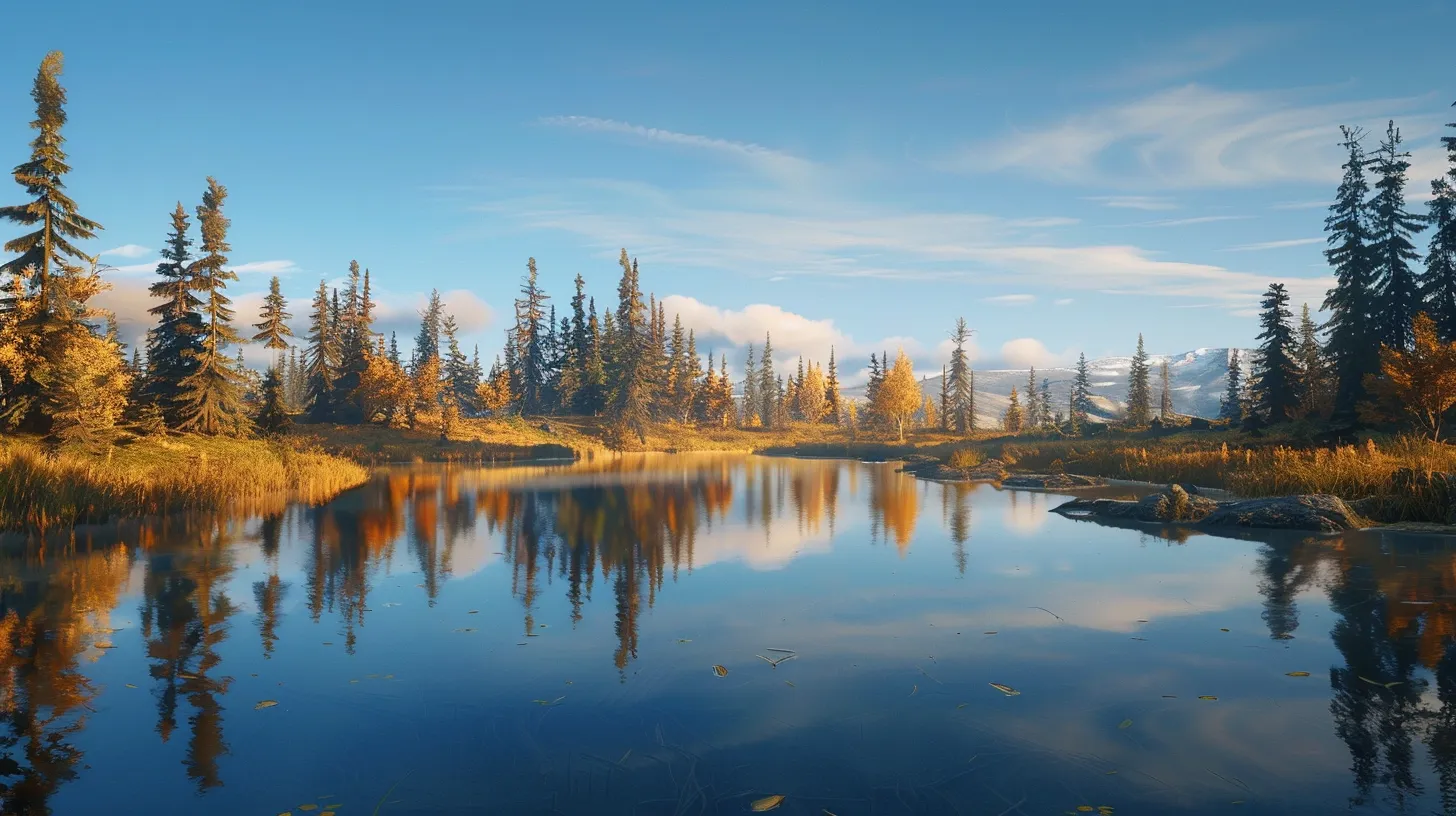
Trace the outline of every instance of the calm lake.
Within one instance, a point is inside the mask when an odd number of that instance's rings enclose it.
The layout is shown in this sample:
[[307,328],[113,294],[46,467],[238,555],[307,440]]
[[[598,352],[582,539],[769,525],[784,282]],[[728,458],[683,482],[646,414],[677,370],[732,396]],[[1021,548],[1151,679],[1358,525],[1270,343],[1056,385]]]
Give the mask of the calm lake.
[[13,541],[0,552],[0,806],[5,814],[652,814],[740,814],[773,795],[782,814],[1123,814],[1456,813],[1456,540],[1372,533],[1325,539],[1173,537],[1070,520],[1048,513],[1064,496],[917,481],[888,464],[716,455],[657,455],[494,470],[424,466],[394,468],[321,508],[294,505],[254,519],[194,518],[94,532],[38,550]]

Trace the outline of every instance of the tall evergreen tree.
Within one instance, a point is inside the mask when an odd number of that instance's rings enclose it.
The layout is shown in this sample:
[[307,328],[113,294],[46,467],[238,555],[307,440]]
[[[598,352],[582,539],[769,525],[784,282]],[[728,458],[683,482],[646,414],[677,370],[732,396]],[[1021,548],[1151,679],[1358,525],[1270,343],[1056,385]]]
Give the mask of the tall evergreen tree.
[[163,302],[150,308],[149,313],[157,317],[157,324],[147,332],[149,371],[143,391],[146,398],[159,407],[166,425],[176,427],[181,421],[181,382],[192,373],[202,352],[202,339],[205,329],[198,309],[202,304],[193,291],[188,214],[179,201],[172,215],[172,231],[167,237],[156,272],[160,279],[149,286],[150,294]]
[[221,212],[227,196],[226,188],[209,176],[208,187],[197,213],[201,237],[200,251],[204,254],[193,263],[193,287],[202,302],[201,309],[206,329],[196,367],[180,384],[182,406],[180,428],[208,434],[245,432],[250,421],[242,411],[242,374],[224,352],[227,346],[242,342],[232,324],[234,313],[225,291],[228,282],[237,280],[237,275],[227,267],[230,248],[226,240],[230,222]]
[[1220,414],[1221,419],[1237,422],[1244,418],[1244,403],[1242,381],[1242,370],[1238,349],[1231,349],[1226,376],[1226,391],[1221,403]]
[[339,363],[330,400],[333,410],[333,421],[349,424],[364,422],[364,407],[358,393],[373,345],[373,336],[370,327],[370,296],[357,260],[350,260],[348,274],[348,285],[343,304],[338,310],[336,340],[339,350]]
[[1382,334],[1376,329],[1377,285],[1372,240],[1366,206],[1368,187],[1365,171],[1370,162],[1361,146],[1362,132],[1357,128],[1343,127],[1343,146],[1347,152],[1344,175],[1325,223],[1327,238],[1326,258],[1335,273],[1336,284],[1327,294],[1323,307],[1331,315],[1325,327],[1328,334],[1327,353],[1332,363],[1336,382],[1335,415],[1345,419],[1354,418],[1356,404],[1364,399],[1364,378],[1379,371],[1378,349]]
[[1013,434],[1020,433],[1023,428],[1024,415],[1019,394],[1017,388],[1013,387],[1009,397],[1009,404],[1003,418],[1003,426],[1006,431]]
[[760,415],[766,427],[776,427],[777,412],[776,408],[781,398],[781,389],[780,382],[774,372],[771,338],[766,332],[766,336],[759,362],[759,396],[761,400]]
[[1164,423],[1168,422],[1175,413],[1173,405],[1170,368],[1168,363],[1165,359],[1160,366],[1160,397],[1159,416]]
[[1144,345],[1143,336],[1139,334],[1137,349],[1130,366],[1126,416],[1128,424],[1134,426],[1145,426],[1151,421],[1151,391],[1149,379],[1150,372],[1148,358]]
[[611,351],[613,390],[611,411],[619,433],[633,431],[640,441],[644,441],[653,401],[653,357],[650,317],[643,302],[636,261],[630,261],[624,248],[619,260],[623,273],[619,282],[614,347]]
[[275,365],[268,369],[261,386],[261,396],[259,412],[255,420],[257,426],[264,434],[273,435],[281,433],[288,428],[290,420],[285,403],[282,380],[279,371],[279,367]]
[[1382,327],[1381,343],[1396,349],[1408,349],[1412,343],[1412,321],[1421,308],[1420,288],[1412,264],[1420,259],[1412,240],[1414,233],[1424,228],[1425,219],[1406,210],[1405,189],[1410,153],[1400,151],[1401,140],[1399,131],[1391,121],[1372,166],[1379,177],[1375,184],[1376,192],[1369,205],[1372,243],[1379,297],[1379,316],[1377,325]]
[[1085,353],[1081,353],[1077,364],[1070,401],[1071,421],[1076,433],[1080,433],[1086,430],[1093,407],[1089,365]]
[[548,297],[539,287],[535,258],[529,258],[527,273],[522,282],[521,295],[515,302],[515,338],[517,368],[511,372],[520,400],[521,414],[539,414],[546,408],[549,373],[548,358],[548,327],[542,327],[547,317],[543,306]]
[[[93,348],[88,341],[97,339],[85,321],[90,315],[85,301],[102,287],[94,272],[95,261],[71,242],[91,238],[103,227],[79,213],[77,205],[65,192],[64,177],[69,171],[62,132],[67,120],[65,90],[58,81],[64,67],[61,51],[52,51],[42,59],[31,91],[37,116],[29,125],[38,132],[31,142],[31,158],[13,169],[14,178],[32,200],[24,204],[0,207],[0,219],[37,229],[6,242],[4,251],[18,256],[0,265],[0,275],[10,275],[13,290],[0,297],[0,324],[9,323],[7,330],[14,366],[0,369],[0,416],[8,425],[42,431],[50,428],[52,415],[43,409],[46,398],[40,379],[53,375],[74,341],[79,351]],[[80,263],[91,264],[90,275]],[[71,365],[72,373],[84,374]]]
[[340,361],[340,347],[332,325],[328,286],[322,279],[313,300],[305,364],[305,374],[307,382],[306,401],[310,418],[316,422],[332,420],[334,413],[334,383],[337,378]]
[[752,427],[756,421],[761,422],[760,412],[762,404],[762,400],[759,394],[759,380],[753,344],[749,343],[747,350],[744,372],[744,379],[742,391],[742,424],[746,427]]
[[458,328],[453,315],[447,315],[441,328],[446,341],[446,355],[442,365],[443,373],[456,405],[471,412],[477,409],[477,390],[480,383],[475,376],[475,368],[463,353],[457,338]]
[[606,353],[607,345],[603,330],[599,323],[594,298],[589,301],[590,306],[587,321],[587,348],[585,362],[583,368],[583,381],[576,400],[577,410],[583,414],[595,416],[606,408],[607,389],[606,378],[607,374]]
[[[694,406],[699,397],[700,380],[703,374],[700,360],[696,347],[695,331],[689,329],[687,336],[687,347],[675,380],[675,398],[678,414],[684,423],[692,418]],[[675,316],[675,326],[679,324]]]
[[387,354],[388,357],[393,364],[402,368],[403,364],[401,354],[397,341],[397,333],[391,330]]
[[832,424],[839,424],[840,416],[842,402],[835,355],[835,349],[831,345],[825,387],[826,411],[827,421]]
[[[274,275],[270,282],[269,294],[265,296],[263,308],[260,313],[260,322],[252,325],[260,331],[252,337],[254,342],[261,342],[268,350],[279,350],[289,348],[290,344],[286,338],[290,338],[294,335],[286,322],[293,316],[286,311],[286,300],[280,291],[280,279]],[[279,367],[283,366],[281,354],[273,364]]]
[[[1429,210],[1427,218],[1433,229],[1426,260],[1426,268],[1421,280],[1422,290],[1426,303],[1426,310],[1435,324],[1438,337],[1444,341],[1456,340],[1456,136],[1444,136],[1441,140],[1448,154],[1448,170],[1444,178],[1437,178],[1431,182],[1432,197],[1428,204]],[[1456,128],[1456,123],[1449,123],[1448,127]]]
[[1040,401],[1040,412],[1041,424],[1044,431],[1051,432],[1056,429],[1055,415],[1052,408],[1049,380],[1044,377],[1041,384]]
[[872,352],[869,361],[865,395],[869,410],[873,412],[878,396],[878,392],[882,384],[885,372],[876,354]]
[[1329,408],[1332,397],[1324,354],[1318,339],[1318,329],[1311,315],[1307,302],[1303,306],[1298,332],[1298,343],[1297,360],[1300,371],[1301,393],[1301,413],[1307,417],[1323,416]]
[[71,171],[64,148],[65,137],[61,134],[68,118],[64,108],[68,94],[58,80],[63,71],[63,54],[53,50],[42,59],[31,92],[37,115],[29,126],[38,132],[31,142],[31,158],[13,169],[14,178],[32,200],[22,205],[0,206],[0,219],[38,229],[6,242],[3,251],[19,255],[0,266],[0,274],[32,268],[37,271],[31,283],[39,300],[39,313],[45,319],[82,319],[52,283],[56,277],[68,277],[79,271],[78,261],[92,261],[72,241],[90,239],[102,228],[100,224],[81,215],[76,204],[65,192],[64,176]]
[[971,334],[964,318],[958,318],[951,338],[954,344],[949,367],[951,406],[947,412],[957,433],[964,435],[975,429],[973,378],[966,347]]
[[1025,427],[1029,429],[1038,429],[1041,425],[1040,403],[1038,398],[1036,370],[1033,364],[1029,369],[1027,384],[1024,393],[1026,403],[1022,413]]
[[430,359],[440,357],[440,333],[444,314],[440,296],[438,290],[432,290],[425,309],[421,314],[421,325],[415,341],[411,359],[411,370],[416,369]]
[[943,365],[940,383],[939,406],[939,428],[944,431],[950,431],[953,421],[953,404],[951,396],[950,379],[947,366]]
[[1291,321],[1292,315],[1288,308],[1289,298],[1285,285],[1272,282],[1261,303],[1261,332],[1257,337],[1263,342],[1256,353],[1253,390],[1260,415],[1272,422],[1283,422],[1297,415],[1301,400],[1299,379],[1300,373],[1296,358],[1296,345]]

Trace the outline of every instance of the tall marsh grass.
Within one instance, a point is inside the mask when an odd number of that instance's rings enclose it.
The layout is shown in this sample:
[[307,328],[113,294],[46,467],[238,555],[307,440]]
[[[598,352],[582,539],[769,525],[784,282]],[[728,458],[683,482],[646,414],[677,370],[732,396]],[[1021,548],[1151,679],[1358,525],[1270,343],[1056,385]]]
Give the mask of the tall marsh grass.
[[285,494],[316,503],[367,480],[368,470],[356,463],[314,450],[299,449],[282,442],[193,437],[169,439],[131,439],[104,453],[48,449],[35,441],[20,439],[0,440],[0,529],[43,529],[129,517],[193,510],[218,510]]

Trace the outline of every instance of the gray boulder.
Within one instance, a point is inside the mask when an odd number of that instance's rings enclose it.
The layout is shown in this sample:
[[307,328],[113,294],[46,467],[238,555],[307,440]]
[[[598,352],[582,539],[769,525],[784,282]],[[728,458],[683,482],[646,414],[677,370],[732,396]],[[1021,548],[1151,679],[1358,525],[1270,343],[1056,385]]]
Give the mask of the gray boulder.
[[1011,476],[1001,480],[1002,487],[1012,488],[1047,489],[1068,489],[1101,486],[1107,483],[1101,478],[1062,473],[1060,474],[1034,474]]
[[1175,484],[1165,492],[1149,495],[1137,501],[1103,500],[1074,500],[1053,508],[1052,512],[1076,518],[1120,520],[1211,528],[1228,527],[1293,530],[1326,533],[1340,532],[1368,526],[1368,522],[1337,497],[1323,494],[1215,502],[1205,497],[1189,494]]

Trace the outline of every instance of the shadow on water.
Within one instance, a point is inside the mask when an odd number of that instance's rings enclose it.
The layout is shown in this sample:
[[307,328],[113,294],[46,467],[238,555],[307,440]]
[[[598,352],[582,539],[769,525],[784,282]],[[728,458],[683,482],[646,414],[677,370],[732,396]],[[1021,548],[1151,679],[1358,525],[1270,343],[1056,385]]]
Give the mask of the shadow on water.
[[293,505],[246,517],[195,516],[91,529],[59,543],[0,547],[0,812],[22,814],[193,812],[311,812],[740,813],[766,795],[785,795],[778,813],[1084,813],[1219,813],[1390,812],[1456,812],[1456,548],[1450,540],[1368,532],[1333,538],[1220,539],[1168,530],[1102,528],[1048,514],[1062,496],[916,481],[883,464],[710,455],[621,457],[554,466],[494,469],[418,466],[382,470],[371,483],[320,507]]

